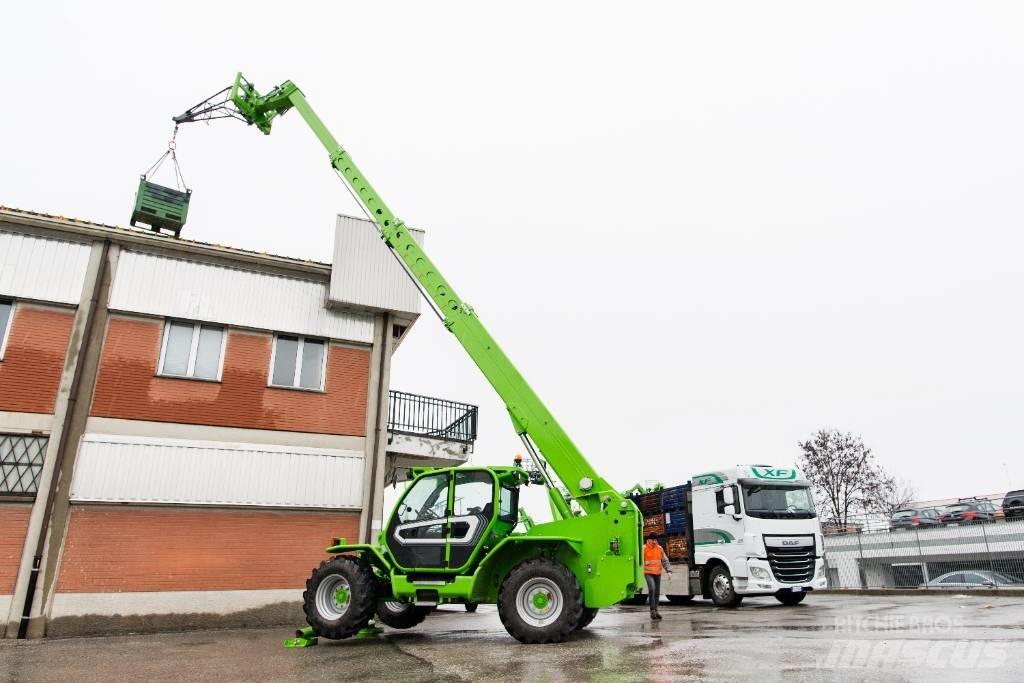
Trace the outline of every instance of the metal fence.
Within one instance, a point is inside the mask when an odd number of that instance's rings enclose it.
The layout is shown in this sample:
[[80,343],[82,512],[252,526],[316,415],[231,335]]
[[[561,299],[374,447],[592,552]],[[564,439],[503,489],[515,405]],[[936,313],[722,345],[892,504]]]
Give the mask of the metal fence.
[[[890,516],[867,515],[849,519],[845,525],[823,524],[825,561],[829,587],[836,589],[881,588],[915,588],[941,590],[964,590],[972,588],[1024,589],[1024,518],[1008,505],[1009,515],[1004,513],[1003,494],[948,501],[936,501],[913,505],[917,510],[936,510],[938,514]],[[960,513],[966,511],[975,513],[967,517]]]
[[465,443],[473,443],[477,437],[477,428],[478,408],[474,405],[443,399],[391,390],[389,395],[388,430],[396,433],[409,434]]

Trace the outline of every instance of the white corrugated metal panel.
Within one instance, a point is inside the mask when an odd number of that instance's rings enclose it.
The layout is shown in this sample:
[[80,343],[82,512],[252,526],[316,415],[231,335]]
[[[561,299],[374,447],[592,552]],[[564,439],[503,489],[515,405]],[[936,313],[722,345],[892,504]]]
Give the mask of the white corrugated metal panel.
[[[413,315],[419,315],[421,294],[400,264],[381,239],[374,223],[368,220],[338,215],[330,287],[330,300],[332,304],[400,312]],[[424,231],[410,228],[411,233],[418,243],[423,244]]]
[[360,508],[362,498],[363,454],[357,451],[273,446],[257,444],[181,440],[87,434],[83,439],[72,482],[71,499],[82,502],[113,502],[325,508]]
[[81,297],[92,245],[86,243],[67,241],[5,231],[0,231],[0,295],[71,304],[78,304]]
[[326,309],[326,287],[325,283],[135,251],[121,251],[109,304],[114,310],[206,321],[262,329],[371,343],[373,334],[373,314]]

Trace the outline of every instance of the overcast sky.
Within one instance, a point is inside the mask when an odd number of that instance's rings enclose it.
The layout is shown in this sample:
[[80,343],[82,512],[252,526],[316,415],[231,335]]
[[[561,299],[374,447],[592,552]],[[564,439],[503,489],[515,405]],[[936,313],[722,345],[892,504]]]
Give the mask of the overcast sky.
[[[214,3],[11,3],[3,10],[0,204],[126,226],[139,176],[164,150],[175,114],[229,83],[239,68],[263,90],[287,78],[296,82],[398,215],[427,231],[428,252],[479,314],[601,473],[620,488],[648,478],[675,484],[713,465],[795,462],[798,442],[824,426],[859,433],[889,471],[913,481],[922,498],[953,497],[1023,487],[1024,248],[1024,6],[1014,2],[826,3],[508,3]],[[309,130],[291,113],[266,137],[232,120],[183,128],[177,145],[185,177],[194,192],[185,238],[329,261],[335,213],[359,214]],[[424,315],[396,356],[391,387],[480,404],[481,432],[474,463],[507,463],[520,448],[500,402],[456,343],[432,316]]]

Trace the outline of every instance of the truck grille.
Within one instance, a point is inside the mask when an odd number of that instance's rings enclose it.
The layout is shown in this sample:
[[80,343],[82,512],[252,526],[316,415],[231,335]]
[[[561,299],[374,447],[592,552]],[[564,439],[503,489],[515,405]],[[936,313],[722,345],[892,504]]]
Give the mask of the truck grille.
[[810,581],[813,577],[815,565],[815,550],[813,546],[804,546],[791,548],[773,547],[767,547],[767,557],[773,573],[778,581],[785,583],[798,583]]

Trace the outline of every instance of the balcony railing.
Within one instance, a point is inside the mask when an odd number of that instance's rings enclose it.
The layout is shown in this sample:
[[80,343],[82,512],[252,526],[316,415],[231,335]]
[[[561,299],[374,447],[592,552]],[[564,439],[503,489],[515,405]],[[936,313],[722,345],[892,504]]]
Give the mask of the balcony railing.
[[478,408],[474,405],[391,390],[389,395],[388,430],[392,432],[434,438],[468,444],[473,443],[477,436],[477,424]]

